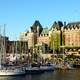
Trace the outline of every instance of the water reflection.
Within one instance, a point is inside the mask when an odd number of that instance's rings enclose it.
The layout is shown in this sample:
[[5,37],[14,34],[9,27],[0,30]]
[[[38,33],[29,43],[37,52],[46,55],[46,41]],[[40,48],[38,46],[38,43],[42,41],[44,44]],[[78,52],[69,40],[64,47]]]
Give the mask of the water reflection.
[[9,76],[7,77],[8,76],[3,77],[5,76],[0,76],[0,80],[80,80],[80,70],[78,69],[74,70],[56,70],[53,72],[46,72],[42,74],[35,75],[31,75],[19,76]]
[[74,70],[60,70],[56,71],[56,74],[55,72],[53,80],[80,80],[80,76],[79,78],[80,74],[80,70],[76,70],[78,69]]
[[0,80],[25,80],[25,76],[0,76]]

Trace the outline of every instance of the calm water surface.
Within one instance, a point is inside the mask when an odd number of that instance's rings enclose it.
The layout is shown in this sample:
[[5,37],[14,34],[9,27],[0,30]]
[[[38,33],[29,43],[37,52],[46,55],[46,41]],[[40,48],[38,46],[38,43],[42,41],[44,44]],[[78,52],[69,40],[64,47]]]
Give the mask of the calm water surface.
[[4,77],[2,77],[4,76],[0,77],[0,80],[80,80],[80,69],[75,69],[77,70],[56,70],[52,72],[46,72],[42,74],[32,75],[18,76],[10,76],[6,77],[8,76]]

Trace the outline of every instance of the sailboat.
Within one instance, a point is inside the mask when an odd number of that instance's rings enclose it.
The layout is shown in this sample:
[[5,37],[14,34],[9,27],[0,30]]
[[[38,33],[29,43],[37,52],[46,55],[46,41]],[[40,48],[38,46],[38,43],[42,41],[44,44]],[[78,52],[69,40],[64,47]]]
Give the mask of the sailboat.
[[[6,67],[2,65],[2,60],[6,57],[4,56],[6,54],[6,50],[5,49],[7,49],[5,48],[5,36],[3,37],[1,36],[1,34],[0,34],[0,38],[2,42],[4,42],[4,44],[0,43],[0,44],[3,44],[0,46],[1,47],[1,50],[0,50],[0,76],[13,76],[13,75],[23,75],[27,73],[25,72],[25,68],[22,67],[13,67],[13,66]],[[4,35],[5,35],[5,25],[4,25]],[[3,54],[4,58],[2,59],[2,54]],[[2,39],[2,38],[4,38]],[[5,61],[5,60],[4,60]]]
[[19,69],[7,69],[3,68],[5,69],[0,69],[0,76],[9,76],[18,75],[22,75],[26,74],[25,70]]

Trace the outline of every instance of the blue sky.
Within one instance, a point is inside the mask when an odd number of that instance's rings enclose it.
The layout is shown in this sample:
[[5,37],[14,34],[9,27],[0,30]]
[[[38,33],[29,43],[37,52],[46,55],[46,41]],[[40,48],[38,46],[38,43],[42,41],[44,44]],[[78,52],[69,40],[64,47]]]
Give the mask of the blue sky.
[[65,20],[68,24],[68,22],[80,21],[80,0],[0,0],[0,24],[3,28],[3,24],[6,24],[6,35],[9,36],[9,37],[11,40],[19,36],[19,33],[25,31],[26,29],[30,29],[28,28],[33,24],[35,20],[39,20],[43,27],[44,25],[44,27],[47,26],[50,28],[54,21],[56,21],[60,20],[64,22]]

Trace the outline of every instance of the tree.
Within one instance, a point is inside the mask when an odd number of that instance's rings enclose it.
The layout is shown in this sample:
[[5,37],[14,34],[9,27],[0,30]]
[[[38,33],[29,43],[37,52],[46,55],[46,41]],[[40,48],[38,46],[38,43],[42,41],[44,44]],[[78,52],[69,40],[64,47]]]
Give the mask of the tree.
[[60,44],[60,33],[58,32],[54,32],[53,39],[53,43],[54,43],[53,47],[57,54],[58,52],[59,54]]
[[54,50],[53,49],[53,35],[52,33],[49,41],[49,45],[50,49]]
[[59,53],[60,47],[60,32],[56,31],[52,31],[49,44],[51,50],[54,50],[54,53],[56,50],[56,53]]

